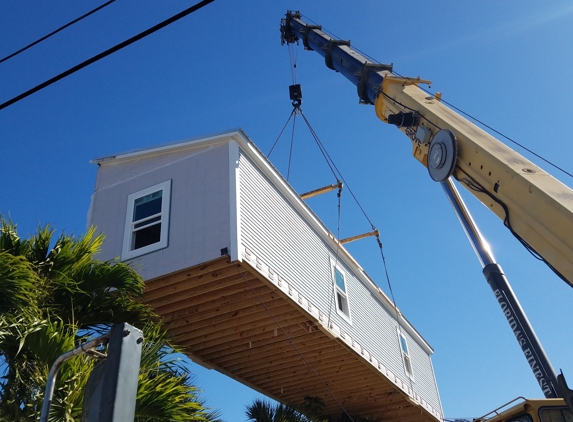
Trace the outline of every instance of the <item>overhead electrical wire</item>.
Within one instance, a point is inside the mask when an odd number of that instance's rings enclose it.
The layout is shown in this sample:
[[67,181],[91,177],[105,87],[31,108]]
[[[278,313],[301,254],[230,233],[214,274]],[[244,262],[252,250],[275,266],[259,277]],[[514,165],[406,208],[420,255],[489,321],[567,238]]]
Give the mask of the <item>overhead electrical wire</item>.
[[39,43],[45,40],[66,28],[80,21],[94,13],[100,10],[114,2],[116,0],[109,0],[109,1],[101,5],[87,13],[79,17],[55,30],[28,45],[9,55],[1,59],[0,58],[0,63],[1,63],[21,53]]
[[1,104],[0,109],[1,110],[56,82],[113,53],[120,50],[129,45],[135,42],[196,11],[211,3],[216,0],[204,0],[189,8],[134,36],[123,42],[95,56],[48,80],[25,92]]

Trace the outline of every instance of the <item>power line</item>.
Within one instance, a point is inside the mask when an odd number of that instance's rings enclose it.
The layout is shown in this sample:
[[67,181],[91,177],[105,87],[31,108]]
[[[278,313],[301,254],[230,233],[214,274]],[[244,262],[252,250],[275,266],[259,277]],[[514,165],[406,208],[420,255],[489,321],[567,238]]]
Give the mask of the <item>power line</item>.
[[109,55],[139,40],[188,15],[215,1],[216,0],[204,0],[191,7],[152,27],[129,39],[93,57],[54,77],[19,95],[1,104],[0,105],[0,110],[5,108],[48,86]]
[[59,32],[77,22],[100,10],[116,0],[109,0],[109,1],[87,13],[59,28],[39,39],[30,44],[11,54],[1,59],[0,58],[0,63],[1,63],[19,54],[37,44],[43,41]]

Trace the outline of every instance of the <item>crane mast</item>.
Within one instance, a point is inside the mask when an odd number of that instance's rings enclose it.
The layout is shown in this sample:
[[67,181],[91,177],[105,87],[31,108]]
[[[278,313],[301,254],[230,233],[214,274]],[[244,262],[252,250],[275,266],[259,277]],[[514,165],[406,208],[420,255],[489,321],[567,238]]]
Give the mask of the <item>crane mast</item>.
[[288,12],[281,24],[282,43],[293,43],[301,41],[306,49],[315,51],[324,57],[327,67],[339,72],[357,87],[359,101],[364,104],[372,104],[379,119],[387,123],[395,125],[411,140],[413,157],[427,167],[431,178],[436,181],[443,182],[452,176],[502,220],[504,224],[533,254],[537,255],[567,283],[573,287],[573,191],[568,187],[501,142],[442,103],[440,94],[430,95],[418,87],[419,83],[430,83],[419,78],[407,78],[399,76],[392,72],[392,65],[373,62],[352,48],[349,41],[335,39],[322,32],[320,26],[304,23],[299,12]]

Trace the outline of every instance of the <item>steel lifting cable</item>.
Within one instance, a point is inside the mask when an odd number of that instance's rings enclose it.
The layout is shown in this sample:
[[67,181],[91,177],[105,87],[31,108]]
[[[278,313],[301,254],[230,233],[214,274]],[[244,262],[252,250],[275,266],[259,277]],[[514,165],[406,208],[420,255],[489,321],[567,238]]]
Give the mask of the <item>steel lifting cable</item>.
[[[339,187],[337,195],[338,202],[337,209],[337,244],[335,258],[334,269],[338,264],[339,257],[340,235],[341,209],[341,201],[342,185],[332,165],[328,155],[318,137],[312,128],[310,124],[304,115],[300,106],[300,102],[293,102],[293,109],[288,118],[280,133],[267,156],[268,158],[271,154],[278,142],[290,120],[294,115],[289,156],[287,175],[287,181],[289,181],[294,139],[296,117],[300,113],[305,121],[327,164],[336,180]],[[334,278],[332,285],[331,296],[329,302],[328,324],[330,327],[333,301],[335,299],[336,281]],[[335,277],[334,271],[330,277]]]
[[330,329],[331,323],[331,318],[333,301],[335,301],[336,281],[336,267],[338,264],[340,244],[340,234],[341,212],[341,202],[342,186],[340,183],[339,186],[337,196],[338,201],[337,224],[337,230],[335,258],[334,268],[331,272],[331,277],[333,277],[333,281],[332,285],[331,296],[329,302],[328,326]]
[[290,113],[289,117],[286,122],[279,134],[272,147],[267,155],[267,158],[269,158],[274,149],[282,135],[288,124],[293,116],[296,112],[296,108],[293,108],[292,112]]
[[[411,375],[406,367],[405,361],[402,355],[403,352],[401,342],[402,329],[402,325],[400,319],[401,314],[398,309],[395,298],[387,267],[386,260],[383,251],[383,246],[378,233],[377,233],[376,238],[379,248],[381,257],[383,264],[385,275],[395,312],[396,317],[396,321],[398,325],[398,331],[399,335],[398,340],[398,346],[402,362],[403,369],[407,374]],[[412,392],[415,390],[413,385],[412,378],[408,376],[409,381]],[[409,350],[408,353],[409,356]]]
[[[347,416],[350,422],[354,422],[352,417],[323,380],[318,373],[307,360],[299,349],[270,311],[254,289],[240,270],[237,264],[234,264],[238,272],[278,327],[298,354],[305,364],[324,387],[328,393],[340,407]],[[268,154],[267,159],[274,149],[291,119],[293,120],[289,158],[287,174],[287,181],[289,180],[295,129],[296,118],[299,113],[302,115],[302,110],[300,109],[301,99],[299,98],[295,100],[291,96],[293,108],[286,122]],[[294,50],[289,48],[289,52],[293,84],[296,85],[296,54]],[[337,183],[339,184],[338,201],[338,232],[337,237],[339,240],[341,207],[340,200],[342,187],[337,177]],[[338,262],[338,254],[339,242],[337,242],[336,263]],[[336,179],[336,175],[329,165]],[[330,315],[329,317],[329,325],[330,323]]]
[[314,130],[311,126],[301,109],[301,114],[307,125],[314,139],[333,173],[337,178],[340,178],[350,193],[354,200],[373,230],[376,230],[376,228],[368,216],[360,203],[355,195],[330,156]]
[[294,142],[294,138],[296,123],[296,118],[298,114],[299,107],[293,106],[294,117],[292,125],[291,140],[289,153],[289,157],[287,171],[287,182],[289,181],[290,175],[290,170],[292,159],[293,146]]
[[298,50],[296,49],[294,44],[289,43],[288,45],[289,51],[289,57],[291,73],[292,81],[292,85],[296,84],[296,79],[297,57],[297,52]]
[[[370,224],[373,230],[377,231],[376,228],[368,216],[330,156],[306,117],[301,109],[300,112],[303,117],[320,150],[332,171],[336,170],[337,174],[344,183],[365,217]],[[396,316],[396,321],[399,335],[402,335],[402,325],[400,319],[400,313],[398,309],[393,291],[392,284],[389,275],[385,257],[383,251],[383,246],[378,232],[376,235],[376,239],[379,249],[388,286]],[[398,348],[401,358],[403,370],[408,373],[402,353],[401,339],[398,336]],[[411,390],[414,391],[412,379],[408,375]],[[332,297],[330,298],[329,323],[330,325],[330,314],[332,307]],[[337,242],[336,259],[337,261],[338,259],[339,242]],[[334,295],[335,289],[335,284],[333,284],[333,288],[332,295]],[[338,231],[340,228],[340,219],[339,224]],[[337,236],[339,240],[339,231]],[[339,200],[339,208],[340,206],[340,198]]]

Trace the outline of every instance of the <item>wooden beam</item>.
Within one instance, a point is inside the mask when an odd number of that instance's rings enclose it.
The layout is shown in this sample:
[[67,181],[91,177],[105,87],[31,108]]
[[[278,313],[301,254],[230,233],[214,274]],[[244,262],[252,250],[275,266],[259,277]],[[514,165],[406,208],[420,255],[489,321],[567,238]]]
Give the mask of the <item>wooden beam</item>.
[[[277,330],[277,336],[270,336],[266,335],[259,338],[251,338],[250,342],[239,345],[232,348],[227,348],[215,347],[201,350],[201,353],[210,358],[213,362],[230,357],[236,354],[241,354],[262,350],[266,347],[278,344],[289,344],[287,337],[283,334],[282,330]],[[306,337],[310,334],[299,327],[291,325],[291,326],[284,328],[291,340],[295,340],[302,337]]]
[[[301,377],[301,373],[306,373],[316,378],[315,372],[324,381],[335,383],[339,380],[347,383],[354,382],[359,376],[366,377],[371,376],[371,371],[365,368],[362,368],[350,359],[341,359],[342,364],[324,367],[312,361],[307,361],[313,369],[312,371],[301,359],[288,365],[273,364],[269,362],[268,370],[236,371],[232,372],[247,379],[251,382],[258,385],[263,385],[277,382],[291,385],[302,384],[307,380]],[[352,373],[351,378],[347,375],[348,373]],[[343,376],[339,374],[346,374]]]
[[[357,358],[351,355],[346,351],[342,349],[330,350],[323,353],[316,351],[310,352],[302,348],[298,348],[298,351],[291,346],[290,350],[286,349],[286,353],[282,354],[276,354],[270,355],[273,361],[280,359],[281,363],[278,368],[288,367],[292,367],[302,361],[299,351],[303,354],[305,360],[313,366],[320,365],[325,369],[334,366],[338,368],[345,362],[356,362]],[[270,372],[276,369],[269,364],[270,360],[261,358],[257,360],[234,363],[225,367],[240,375],[244,371],[256,372],[260,367],[263,372]]]
[[263,305],[257,301],[249,306],[241,306],[233,307],[229,306],[230,310],[225,309],[224,312],[219,309],[209,311],[201,313],[192,313],[184,317],[166,322],[166,327],[175,334],[193,329],[191,328],[186,328],[191,325],[196,329],[237,318],[244,317],[253,313],[262,311],[266,309],[276,312],[277,307],[290,307],[283,299],[275,299],[269,301]]
[[227,267],[207,274],[187,279],[178,283],[168,285],[168,286],[148,292],[144,292],[144,296],[148,302],[154,302],[165,297],[182,294],[181,293],[200,286],[210,285],[215,281],[245,277],[249,277],[249,272],[242,270],[239,273],[235,267]]
[[211,310],[216,309],[224,308],[229,311],[233,311],[249,305],[260,303],[259,297],[264,301],[275,299],[278,295],[266,286],[261,285],[253,290],[246,288],[249,290],[225,291],[225,296],[216,296],[209,298],[205,297],[201,303],[195,304],[191,307],[176,311],[162,314],[163,319],[167,322],[190,316],[196,314],[202,314]]
[[241,329],[248,326],[245,324],[269,318],[269,310],[274,315],[285,315],[285,313],[296,315],[291,305],[287,304],[282,299],[264,305],[260,304],[232,312],[221,315],[214,315],[208,318],[195,322],[191,321],[190,323],[168,330],[174,335],[180,335],[184,333],[190,333],[188,334],[195,337],[207,333],[220,331],[230,327]]
[[[274,315],[269,313],[268,309],[263,309],[258,312],[249,315],[245,317],[224,321],[218,324],[193,330],[187,332],[190,338],[194,338],[197,343],[204,341],[206,339],[224,338],[230,335],[242,334],[262,326],[273,326],[278,328],[276,321],[283,321],[300,316],[300,314],[287,305],[286,307],[281,307]],[[272,319],[271,315],[275,316],[275,320]]]
[[[245,291],[247,287],[242,277],[238,275],[235,275],[230,277],[213,281],[209,285],[193,286],[188,289],[178,293],[162,297],[152,300],[146,300],[152,307],[156,309],[159,314],[163,312],[172,312],[176,309],[181,309],[180,303],[185,299],[189,299],[211,293],[211,299],[223,296],[225,289],[235,285],[236,286],[241,285],[245,286]],[[170,309],[169,305],[173,305]],[[164,308],[166,305],[168,308]]]
[[[178,301],[166,305],[158,306],[151,304],[155,311],[160,315],[166,315],[187,310],[192,309],[197,305],[200,304],[203,297],[210,300],[219,299],[228,294],[243,293],[248,293],[250,290],[248,286],[244,283],[242,279],[237,279],[231,284],[226,285],[221,288],[196,294]],[[250,281],[256,285],[257,281],[254,279]]]
[[152,279],[146,282],[145,291],[149,293],[154,290],[163,288],[172,284],[176,284],[191,278],[207,274],[230,266],[235,266],[230,262],[228,257],[222,257],[217,259],[192,267],[179,271],[174,272],[158,278]]
[[[257,338],[258,335],[261,335],[270,337],[274,335],[274,330],[277,326],[276,322],[269,319],[268,323],[261,324],[256,327],[246,330],[239,331],[234,329],[230,329],[221,334],[221,333],[214,335],[212,339],[206,340],[199,338],[190,338],[188,337],[184,340],[182,340],[182,344],[187,346],[197,354],[201,355],[195,350],[216,345],[233,344],[252,341]],[[305,316],[297,315],[285,320],[281,321],[283,328],[289,325],[305,321],[307,317]]]
[[[217,360],[217,365],[238,364],[245,362],[261,360],[270,355],[281,355],[293,352],[293,346],[285,337],[284,341],[272,343],[263,347],[258,347],[235,352],[237,353],[229,354],[222,358]],[[317,336],[318,333],[308,333],[308,335],[300,336],[292,340],[298,348],[304,347],[305,352],[317,349],[324,349],[331,347],[329,339],[325,336]]]

